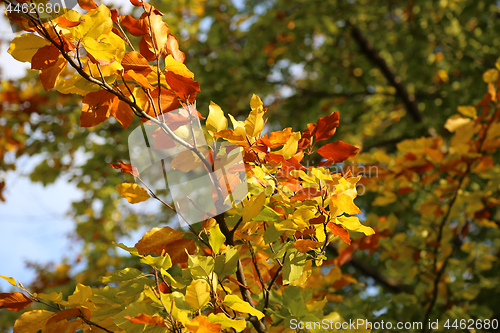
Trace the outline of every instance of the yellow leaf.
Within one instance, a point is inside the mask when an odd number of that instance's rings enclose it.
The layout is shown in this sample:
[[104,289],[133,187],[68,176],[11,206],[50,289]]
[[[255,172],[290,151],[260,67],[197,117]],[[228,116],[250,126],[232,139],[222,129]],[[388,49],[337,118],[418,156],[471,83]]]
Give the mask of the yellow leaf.
[[263,318],[264,314],[260,311],[251,306],[248,302],[246,302],[241,299],[236,295],[226,295],[224,299],[223,304],[236,311],[249,314],[255,316],[259,319]]
[[477,112],[475,107],[473,106],[458,106],[458,112],[467,117],[469,117],[475,119],[477,116]]
[[334,222],[340,224],[346,228],[351,231],[361,232],[368,236],[375,234],[374,230],[370,227],[362,225],[359,220],[358,217],[353,216],[347,217],[342,216],[337,218],[338,222]]
[[242,136],[244,138],[246,137],[245,122],[243,121],[237,121],[230,113],[229,116],[231,120],[233,126],[234,132],[238,135]]
[[25,33],[25,34],[15,37],[11,43],[8,52],[17,60],[23,62],[30,62],[38,49],[45,46],[50,45],[50,42],[40,37],[30,33]]
[[191,283],[186,289],[186,293],[185,300],[192,308],[197,310],[202,308],[209,302],[211,297],[210,294],[210,288],[207,282],[203,280],[196,280],[191,282]]
[[69,296],[67,302],[61,302],[62,305],[84,305],[87,303],[87,299],[91,297],[93,293],[91,287],[86,286],[79,283],[78,283],[74,292],[73,295]]
[[278,154],[282,155],[285,160],[287,160],[294,156],[297,152],[298,146],[298,142],[301,138],[301,136],[300,132],[295,132],[297,133],[292,133],[291,137],[281,150],[280,150],[275,153]]
[[14,278],[0,275],[0,278],[3,278],[4,279],[12,285],[16,287],[18,286]]
[[206,127],[208,132],[213,136],[214,133],[227,129],[228,122],[224,115],[224,113],[218,105],[211,101],[209,107],[209,113],[208,117],[206,121]]
[[496,69],[488,69],[483,75],[483,79],[485,83],[495,83],[498,79],[499,75],[499,71]]
[[219,254],[221,246],[223,245],[226,239],[224,235],[221,231],[219,225],[215,225],[210,229],[209,242],[210,245],[215,253],[215,254]]
[[56,314],[50,311],[42,310],[35,310],[29,312],[23,313],[16,321],[14,325],[14,332],[19,333],[35,333],[42,329],[50,318]]
[[223,313],[213,314],[213,313],[208,316],[208,320],[212,323],[216,324],[220,324],[222,329],[233,328],[238,332],[242,332],[246,327],[246,320],[242,319],[237,320],[229,318]]
[[146,190],[138,185],[134,183],[123,183],[116,186],[116,188],[119,194],[128,201],[133,204],[137,203],[142,202],[150,198],[150,196]]
[[86,51],[93,56],[96,60],[103,60],[109,63],[114,59],[117,51],[114,46],[108,43],[103,42],[99,42],[93,38],[85,37],[82,41]]
[[361,212],[358,207],[354,204],[353,199],[352,197],[347,194],[343,193],[341,194],[331,196],[331,204],[332,204],[336,207],[342,212],[344,212],[350,215],[360,214]]
[[165,59],[165,69],[179,75],[189,78],[194,78],[194,73],[189,70],[183,63],[177,61],[169,54]]
[[455,131],[459,128],[471,122],[471,118],[464,118],[459,115],[454,115],[447,120],[444,127],[450,132],[454,132]]
[[255,109],[261,108],[263,105],[262,101],[261,101],[260,97],[254,94],[253,94],[250,105],[252,110]]
[[103,35],[108,35],[111,31],[113,26],[113,22],[111,18],[111,13],[109,8],[102,3],[97,9],[90,10],[88,13],[80,17],[81,22],[74,30],[74,36],[79,39],[82,39],[86,37],[92,38],[97,40]]
[[266,196],[264,192],[262,192],[259,194],[251,197],[248,202],[245,206],[243,210],[243,223],[245,223],[249,221],[253,218],[257,216],[260,212],[261,211],[266,199]]
[[248,136],[252,137],[256,137],[260,134],[263,129],[264,125],[264,118],[263,120],[264,111],[262,107],[262,102],[258,96],[253,95],[251,102],[251,106],[252,110],[249,115],[245,121],[245,130]]

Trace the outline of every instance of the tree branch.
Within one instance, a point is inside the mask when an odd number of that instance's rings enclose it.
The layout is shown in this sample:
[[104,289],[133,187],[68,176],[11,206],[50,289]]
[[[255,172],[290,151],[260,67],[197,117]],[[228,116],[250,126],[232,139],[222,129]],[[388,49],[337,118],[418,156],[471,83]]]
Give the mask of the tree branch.
[[401,80],[388,65],[382,57],[381,59],[379,52],[368,41],[359,29],[355,25],[355,19],[351,18],[348,22],[348,25],[351,26],[351,35],[367,58],[379,69],[387,80],[396,90],[396,94],[401,98],[406,109],[415,122],[423,122],[423,116],[419,110],[415,101],[415,97],[416,96],[409,94]]

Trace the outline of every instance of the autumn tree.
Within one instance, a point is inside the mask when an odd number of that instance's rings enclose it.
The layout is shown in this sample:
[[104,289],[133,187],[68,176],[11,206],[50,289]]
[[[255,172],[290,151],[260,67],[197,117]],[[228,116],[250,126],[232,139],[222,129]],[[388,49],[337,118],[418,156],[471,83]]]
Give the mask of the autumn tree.
[[[45,90],[54,89],[63,94],[76,94],[84,96],[80,124],[84,127],[94,127],[112,116],[126,129],[136,116],[155,128],[151,133],[153,140],[148,147],[158,154],[160,150],[178,149],[169,162],[169,168],[186,173],[198,169],[208,171],[212,189],[201,203],[212,202],[214,209],[205,211],[199,208],[195,197],[186,196],[194,207],[183,207],[175,198],[173,204],[167,203],[141,179],[138,159],[132,163],[109,163],[112,167],[133,175],[145,188],[133,183],[122,183],[116,187],[119,194],[131,203],[139,203],[152,197],[186,221],[190,231],[180,231],[167,226],[153,228],[132,248],[117,244],[150,268],[147,273],[130,266],[100,278],[100,282],[113,286],[91,288],[78,282],[75,292],[64,301],[61,293],[33,293],[11,277],[3,277],[24,292],[4,293],[1,297],[1,308],[20,311],[33,302],[44,304],[52,310],[32,310],[21,315],[14,326],[15,331],[59,330],[150,331],[218,331],[230,329],[241,331],[252,326],[257,332],[265,332],[268,326],[285,328],[287,316],[316,322],[324,318],[336,323],[343,320],[337,313],[323,313],[328,298],[319,299],[305,284],[323,266],[327,245],[337,236],[349,240],[348,229],[369,235],[375,232],[369,227],[363,226],[355,215],[361,213],[354,203],[358,177],[329,171],[325,168],[355,155],[359,149],[340,140],[317,148],[316,143],[330,139],[339,124],[339,114],[334,113],[308,125],[302,134],[289,128],[262,136],[265,110],[259,96],[252,96],[250,114],[244,122],[230,116],[233,129],[227,129],[228,122],[221,108],[212,103],[206,123],[206,134],[212,142],[208,151],[195,129],[201,117],[193,105],[200,87],[183,63],[185,58],[176,38],[162,18],[163,14],[147,2],[131,1],[144,12],[139,19],[126,15],[120,16],[117,11],[91,2],[79,2],[86,15],[69,9],[54,17],[42,16],[38,6],[25,5],[26,10],[7,9],[8,17],[28,32],[13,39],[9,52],[19,61],[31,62],[33,69],[39,70],[40,80]],[[304,167],[304,156],[316,153],[325,158],[320,167]],[[234,184],[241,181],[232,169],[243,172],[244,183],[250,185],[237,199]],[[235,149],[240,155],[243,151],[241,162],[220,173],[218,163],[227,166]],[[330,281],[342,281],[343,275],[335,264]],[[203,221],[189,219],[191,208],[200,210]],[[128,33],[141,39],[137,49],[128,37]]]
[[[493,1],[433,2],[295,2],[283,1],[234,3],[226,1],[203,2],[189,1],[157,3],[155,7],[167,14],[170,32],[182,28],[185,56],[202,89],[196,92],[198,109],[207,115],[207,141],[229,142],[242,147],[246,164],[252,167],[249,183],[265,190],[266,198],[255,191],[243,205],[250,208],[226,213],[228,229],[239,226],[233,238],[254,303],[246,297],[236,273],[228,274],[229,285],[216,281],[268,317],[261,322],[270,330],[281,330],[292,317],[311,322],[328,313],[331,320],[360,318],[393,321],[425,321],[439,319],[453,330],[460,331],[462,323],[489,323],[480,329],[492,330],[499,316],[497,302],[491,295],[497,293],[498,219],[498,152],[497,69],[492,69],[499,54],[494,39],[498,7]],[[54,120],[35,124],[73,146],[50,151],[52,163],[43,162],[34,173],[33,179],[51,182],[40,174],[58,175],[73,166],[62,162],[62,157],[84,142],[88,132],[66,125],[67,116],[110,140],[98,148],[84,148],[95,153],[82,170],[94,180],[88,183],[76,175],[79,186],[87,192],[86,198],[74,206],[78,234],[85,239],[89,268],[76,278],[85,284],[101,288],[103,282],[120,283],[121,288],[154,289],[139,302],[154,304],[155,295],[184,304],[188,316],[171,319],[161,307],[158,313],[142,311],[150,316],[158,315],[194,331],[220,312],[240,311],[237,320],[246,318],[259,326],[253,315],[230,307],[209,278],[204,279],[209,286],[210,299],[199,317],[193,317],[193,307],[182,302],[191,290],[203,290],[204,285],[192,272],[199,262],[187,259],[188,279],[183,281],[186,267],[167,251],[174,268],[165,270],[178,285],[167,279],[158,263],[132,255],[125,261],[109,254],[108,249],[116,239],[144,221],[165,221],[173,216],[169,208],[150,218],[127,213],[123,202],[108,194],[126,176],[101,167],[107,161],[127,172],[133,167],[116,161],[127,158],[127,133],[121,126],[128,123],[116,106],[93,114],[63,113],[55,106],[63,95],[66,112],[81,98],[75,90],[68,95],[37,93],[42,87],[38,84],[23,94],[15,83],[2,90],[10,104],[4,106],[6,148],[29,154],[33,151],[23,145],[25,134],[15,126],[17,115],[13,113],[25,99],[43,99],[45,106],[22,109],[25,114],[44,112]],[[152,23],[112,13],[111,19],[116,18],[111,34],[123,36],[145,56],[152,73],[177,72],[168,66],[169,55],[181,64],[172,49],[159,55],[153,31],[142,29]],[[232,247],[216,218],[227,247],[214,252],[214,220],[207,219],[182,236],[167,228],[154,230],[168,240],[195,243],[199,261],[216,266]],[[333,220],[332,206],[318,203],[320,198],[332,196],[331,180],[322,178],[325,170],[309,166],[319,162],[328,169],[336,190],[343,179],[353,182],[362,175],[357,184],[363,195],[355,199],[363,214],[363,224],[372,227],[375,233],[354,223],[351,215],[360,211],[344,210],[348,219]],[[145,74],[147,84],[133,67],[129,73],[117,51],[114,63],[123,65],[123,74],[108,85],[133,85],[132,94],[150,91],[150,118],[160,97],[181,90],[162,76],[163,84]],[[99,59],[74,35],[80,16],[55,18],[53,25],[64,29],[57,33],[76,48],[91,54],[83,65],[84,74],[101,80],[99,68],[109,70],[109,59]],[[264,135],[246,130],[262,112],[259,100],[252,99],[251,114],[244,123],[237,120],[247,116],[248,101],[253,92],[265,97],[267,124],[273,131],[288,126],[305,131],[299,134],[287,129]],[[324,140],[335,130],[339,120],[337,108],[343,121],[335,137],[363,148],[363,153],[346,164],[336,164],[355,152],[353,148]],[[89,312],[77,313],[71,307],[84,309],[92,306],[66,303],[55,293],[47,299],[66,308],[63,321],[77,316],[84,321]],[[110,266],[136,268],[134,280],[118,281],[120,274],[96,281]],[[17,294],[2,304],[17,310],[32,301]],[[84,111],[105,95],[94,90],[84,96]],[[161,325],[163,318],[138,317],[135,311],[124,324],[143,321]],[[209,104],[212,99],[235,116],[230,133],[220,107]],[[261,211],[244,224],[242,220],[256,201]],[[103,211],[89,214],[88,206],[97,199],[103,202]],[[298,280],[287,285],[285,277],[304,265]],[[326,238],[327,248],[319,244],[322,224],[328,236],[336,233],[340,237]],[[193,103],[178,95],[170,101],[188,109]],[[148,17],[160,14],[141,5],[135,13]],[[75,294],[92,293],[89,303],[98,304],[93,291],[81,285]],[[150,233],[130,251],[143,247],[157,233]],[[158,272],[158,283],[146,282],[149,273]],[[129,200],[131,184],[118,187]],[[128,308],[126,301],[109,305],[118,309]],[[83,78],[67,70],[61,77]],[[139,125],[139,117],[131,118],[130,129]],[[365,231],[367,235],[346,232],[344,228]],[[297,137],[297,147],[290,160],[286,150],[295,147]],[[142,100],[140,108],[148,114],[148,103]],[[146,199],[148,191],[134,187]],[[39,294],[50,285],[41,283]],[[113,114],[119,122],[104,119]],[[95,89],[104,90],[102,79]],[[272,191],[281,191],[279,201]],[[283,233],[270,242],[273,233]],[[191,74],[184,72],[184,79],[191,79]]]

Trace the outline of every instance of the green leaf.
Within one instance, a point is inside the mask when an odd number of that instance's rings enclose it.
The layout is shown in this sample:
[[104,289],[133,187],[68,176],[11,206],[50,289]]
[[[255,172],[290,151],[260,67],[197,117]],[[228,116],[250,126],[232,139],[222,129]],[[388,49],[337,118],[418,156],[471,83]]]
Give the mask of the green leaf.
[[226,239],[226,238],[221,231],[219,226],[217,223],[216,225],[212,227],[209,231],[209,243],[215,253],[215,254],[219,254],[221,246],[223,245]]
[[277,230],[274,224],[270,224],[268,228],[266,230],[264,234],[264,241],[267,245],[268,244],[272,243],[278,240],[279,238],[284,232],[283,230]]
[[167,270],[172,267],[172,263],[169,255],[167,253],[163,256],[155,256],[149,255],[145,257],[140,260],[141,262],[154,267],[159,270],[163,269]]
[[57,303],[61,301],[63,296],[62,293],[53,292],[49,294],[37,293],[35,293],[34,296],[38,298],[43,300],[47,300],[52,302]]
[[299,279],[302,274],[304,267],[306,263],[307,255],[299,252],[294,249],[289,252],[283,266],[283,284],[285,285],[290,283]]
[[215,267],[214,269],[218,276],[223,277],[226,275],[230,276],[236,272],[237,268],[237,263],[239,258],[239,254],[237,249],[233,246],[228,246],[223,250],[222,254],[215,259]]
[[128,267],[128,268],[123,269],[113,273],[110,275],[101,277],[100,280],[103,283],[107,284],[113,282],[119,282],[131,280],[146,275],[143,273],[136,268],[132,268]]

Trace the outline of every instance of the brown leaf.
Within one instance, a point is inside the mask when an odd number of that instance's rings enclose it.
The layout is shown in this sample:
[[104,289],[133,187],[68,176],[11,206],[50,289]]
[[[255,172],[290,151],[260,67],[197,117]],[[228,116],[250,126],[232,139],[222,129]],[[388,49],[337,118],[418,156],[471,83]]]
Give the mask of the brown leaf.
[[31,299],[22,293],[18,292],[13,292],[15,293],[0,293],[0,309],[4,308],[9,310],[12,311],[19,311],[23,309],[31,303],[32,301]]
[[319,149],[317,151],[321,156],[328,160],[332,160],[336,163],[343,162],[349,157],[354,157],[360,149],[344,142],[340,141],[333,142],[323,146]]

